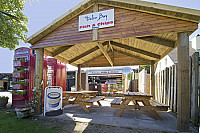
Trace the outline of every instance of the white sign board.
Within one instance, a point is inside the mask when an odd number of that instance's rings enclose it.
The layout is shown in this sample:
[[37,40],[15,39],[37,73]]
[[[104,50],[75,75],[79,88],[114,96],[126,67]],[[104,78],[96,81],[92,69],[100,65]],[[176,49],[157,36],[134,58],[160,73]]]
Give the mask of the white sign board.
[[87,73],[89,74],[122,74],[122,70],[111,70],[107,71],[91,71]]
[[91,30],[92,29],[101,28],[114,26],[114,9],[109,9],[111,10],[108,10],[92,13],[84,15],[80,15],[79,18],[79,31]]
[[61,109],[62,111],[62,88],[58,86],[49,86],[45,88],[44,97],[44,117],[46,113],[46,112],[55,111]]

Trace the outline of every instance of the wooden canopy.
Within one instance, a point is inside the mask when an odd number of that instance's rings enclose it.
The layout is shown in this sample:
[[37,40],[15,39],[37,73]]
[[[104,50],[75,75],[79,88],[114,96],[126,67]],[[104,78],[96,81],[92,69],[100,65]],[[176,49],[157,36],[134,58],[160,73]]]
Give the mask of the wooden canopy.
[[[176,47],[177,47],[178,62],[177,71],[178,76],[177,81],[177,94],[178,98],[177,102],[179,106],[177,110],[177,126],[180,131],[188,131],[189,129],[190,108],[189,97],[190,90],[189,87],[189,35],[198,28],[198,24],[200,21],[200,11],[196,10],[177,7],[141,1],[135,0],[85,0],[64,14],[42,29],[27,39],[27,42],[32,43],[32,48],[36,49],[36,56],[35,83],[36,91],[35,89],[36,101],[36,114],[42,114],[42,92],[40,88],[43,75],[43,55],[44,53],[57,59],[75,66],[78,66],[77,83],[77,89],[81,89],[81,67],[119,66],[128,65],[134,65],[151,64],[151,94],[155,97],[155,87],[154,64]],[[95,29],[84,31],[78,31],[79,23],[79,15],[88,14],[94,12],[107,10],[110,9],[114,9],[114,27]]]
[[[198,28],[198,23],[200,19],[200,11],[196,10],[147,2],[134,0],[86,0],[70,10],[36,33],[27,39],[27,42],[31,43],[33,48],[44,48],[45,54],[67,63],[77,66],[81,64],[82,67],[118,66],[150,64],[152,60],[156,62],[158,61],[176,47],[177,33],[182,32],[187,32],[190,34]],[[105,28],[96,30],[84,31],[79,32],[78,30],[79,18],[78,20],[79,15],[91,13],[97,11],[102,11],[109,9],[114,9],[115,24],[114,27]]]

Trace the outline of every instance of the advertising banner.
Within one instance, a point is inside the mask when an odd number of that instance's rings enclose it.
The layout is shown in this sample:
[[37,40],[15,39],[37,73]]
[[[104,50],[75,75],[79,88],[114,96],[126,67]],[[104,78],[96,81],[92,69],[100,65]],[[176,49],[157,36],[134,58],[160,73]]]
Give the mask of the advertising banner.
[[45,88],[44,101],[44,116],[49,114],[52,115],[61,114],[58,112],[62,112],[62,88],[59,86],[49,86]]
[[114,9],[109,9],[111,10],[107,10],[93,13],[82,15],[79,16],[79,31],[91,30],[92,29],[101,28],[114,26]]

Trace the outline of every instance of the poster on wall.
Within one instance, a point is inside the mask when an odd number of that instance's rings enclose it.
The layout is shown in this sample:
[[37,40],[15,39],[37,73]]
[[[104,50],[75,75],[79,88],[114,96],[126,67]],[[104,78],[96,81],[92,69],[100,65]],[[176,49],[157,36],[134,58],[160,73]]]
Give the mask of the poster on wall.
[[45,88],[44,97],[44,116],[54,116],[59,115],[63,113],[62,108],[62,88],[59,86],[49,86]]
[[84,31],[94,29],[109,27],[114,26],[114,9],[109,9],[111,10],[106,10],[98,12],[90,13],[91,14],[80,15],[79,18],[79,31]]

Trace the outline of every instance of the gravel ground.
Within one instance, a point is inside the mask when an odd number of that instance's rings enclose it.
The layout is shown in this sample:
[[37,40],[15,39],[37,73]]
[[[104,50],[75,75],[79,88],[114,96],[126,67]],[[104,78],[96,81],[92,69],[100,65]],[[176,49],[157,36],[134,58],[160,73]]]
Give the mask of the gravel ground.
[[57,119],[45,117],[35,117],[37,118],[32,118],[33,121],[42,125],[46,127],[53,127],[57,126],[61,128],[61,133],[97,133],[166,133],[168,132],[154,130],[148,129],[139,129],[126,127],[108,126],[110,125],[95,124],[89,123],[75,122],[71,120],[67,120]]

